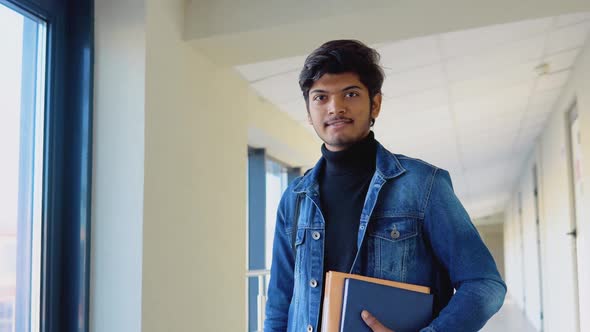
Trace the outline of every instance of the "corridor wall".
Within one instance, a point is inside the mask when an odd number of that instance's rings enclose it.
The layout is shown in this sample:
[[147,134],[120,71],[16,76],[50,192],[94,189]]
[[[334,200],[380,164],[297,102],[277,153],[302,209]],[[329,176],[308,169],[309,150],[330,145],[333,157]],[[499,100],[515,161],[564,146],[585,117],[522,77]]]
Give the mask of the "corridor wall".
[[[537,140],[530,157],[523,167],[520,178],[506,207],[505,240],[507,279],[510,294],[538,329],[542,323],[544,331],[590,331],[590,317],[581,313],[590,312],[590,215],[590,194],[587,189],[579,198],[580,213],[575,217],[572,183],[572,170],[568,160],[569,154],[569,125],[568,112],[575,102],[578,109],[581,133],[582,154],[585,158],[580,165],[582,184],[587,187],[590,168],[590,82],[590,45],[587,43],[577,59],[565,88],[555,105],[546,126]],[[535,164],[538,168],[539,196],[539,225],[541,277],[539,277],[535,248],[536,244],[534,204],[530,201],[533,196],[531,184],[533,180],[532,169]],[[572,232],[574,217],[577,221],[577,240],[567,233]],[[519,214],[519,195],[522,200],[522,210]],[[542,280],[541,288],[534,284]],[[541,307],[543,316],[540,321]]]

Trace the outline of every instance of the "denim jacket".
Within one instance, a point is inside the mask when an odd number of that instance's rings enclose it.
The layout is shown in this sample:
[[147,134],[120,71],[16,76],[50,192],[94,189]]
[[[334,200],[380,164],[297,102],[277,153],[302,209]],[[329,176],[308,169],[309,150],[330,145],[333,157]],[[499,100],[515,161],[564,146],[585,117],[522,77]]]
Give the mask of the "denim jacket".
[[[391,153],[378,143],[376,159],[376,169],[371,181],[360,218],[357,242],[358,251],[350,273],[427,286],[434,295],[434,320],[420,331],[478,331],[486,322],[502,306],[506,291],[506,287],[497,270],[495,262],[454,192],[448,172],[417,159]],[[282,197],[277,214],[271,271],[266,308],[265,332],[311,332],[316,331],[320,318],[320,304],[323,285],[323,258],[325,223],[320,206],[318,176],[323,163],[322,158],[313,169],[291,183]]]

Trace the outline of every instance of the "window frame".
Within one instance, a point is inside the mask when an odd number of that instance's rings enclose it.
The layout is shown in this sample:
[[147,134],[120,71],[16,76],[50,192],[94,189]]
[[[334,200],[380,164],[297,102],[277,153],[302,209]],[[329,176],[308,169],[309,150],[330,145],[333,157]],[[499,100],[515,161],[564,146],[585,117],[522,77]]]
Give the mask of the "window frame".
[[46,55],[43,163],[41,266],[40,332],[89,331],[89,299],[91,207],[93,80],[93,65],[94,47],[93,30],[94,0],[0,0],[0,3],[26,16],[44,21],[46,25]]

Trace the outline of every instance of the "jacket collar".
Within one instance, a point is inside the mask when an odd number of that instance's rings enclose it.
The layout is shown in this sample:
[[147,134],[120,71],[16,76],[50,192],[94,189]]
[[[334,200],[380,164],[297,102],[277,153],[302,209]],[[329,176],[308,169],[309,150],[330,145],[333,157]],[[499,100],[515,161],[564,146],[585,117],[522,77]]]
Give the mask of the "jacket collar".
[[[386,149],[377,141],[376,162],[376,175],[386,180],[392,179],[402,174],[406,171],[400,163],[397,157]],[[318,179],[321,168],[323,167],[325,162],[323,158],[321,158],[312,169],[303,176],[297,185],[293,189],[293,193],[319,193],[319,183]]]

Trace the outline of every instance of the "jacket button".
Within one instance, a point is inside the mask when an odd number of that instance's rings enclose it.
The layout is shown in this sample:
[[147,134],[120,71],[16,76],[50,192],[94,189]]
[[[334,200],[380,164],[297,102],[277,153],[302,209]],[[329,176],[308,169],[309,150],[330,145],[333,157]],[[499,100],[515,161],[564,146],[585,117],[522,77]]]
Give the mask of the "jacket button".
[[308,325],[307,328],[307,332],[313,332],[313,328],[312,325]]
[[318,231],[314,231],[312,234],[312,238],[315,240],[319,240],[321,236],[319,232]]
[[400,232],[396,229],[394,229],[390,234],[392,239],[396,239],[400,237]]
[[310,286],[313,288],[317,287],[317,281],[315,279],[311,279],[313,280],[310,280]]

